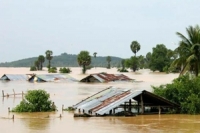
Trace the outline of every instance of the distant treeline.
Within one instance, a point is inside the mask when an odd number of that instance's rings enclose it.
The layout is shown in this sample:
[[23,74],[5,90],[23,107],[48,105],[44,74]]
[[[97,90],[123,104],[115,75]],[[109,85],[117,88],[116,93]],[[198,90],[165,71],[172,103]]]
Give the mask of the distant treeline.
[[[57,56],[53,56],[53,58],[51,62],[51,65],[54,67],[77,67],[79,66],[77,60],[77,55],[72,54],[62,53],[62,54]],[[21,60],[10,62],[0,63],[0,67],[27,67],[34,66],[35,59],[36,61],[38,57],[33,57],[31,58],[21,59]],[[96,58],[92,57],[92,61],[91,66],[96,67],[107,67],[107,63],[108,65],[106,58],[108,57],[104,56],[106,57],[97,56]],[[111,55],[111,67],[117,67],[121,66],[121,62],[122,58],[116,57],[112,57]],[[44,65],[44,67],[46,67],[49,61],[45,60]]]

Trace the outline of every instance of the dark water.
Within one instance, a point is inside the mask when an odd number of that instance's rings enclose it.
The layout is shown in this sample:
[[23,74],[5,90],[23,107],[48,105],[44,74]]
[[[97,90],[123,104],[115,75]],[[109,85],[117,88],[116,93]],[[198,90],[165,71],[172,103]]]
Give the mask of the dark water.
[[[61,82],[55,83],[29,83],[25,81],[20,81],[0,82],[0,89],[5,91],[5,93],[13,93],[13,88],[16,93],[23,92],[32,89],[43,89],[50,93],[51,98],[55,103],[58,108],[58,112],[42,113],[8,113],[8,107],[12,108],[16,106],[21,101],[22,97],[20,96],[5,98],[1,97],[0,106],[0,132],[13,133],[64,133],[68,132],[75,133],[115,133],[149,133],[147,132],[154,133],[194,133],[200,131],[200,115],[142,115],[134,117],[110,117],[74,118],[73,113],[67,112],[62,112],[62,106],[67,107],[75,104],[86,97],[110,86],[114,86],[124,88],[140,89],[144,89],[152,91],[151,84],[156,86],[162,84],[169,83],[179,75],[175,74],[165,74],[151,73],[147,71],[144,71],[139,74],[132,73],[128,73],[128,76],[144,82],[130,83],[110,83],[96,84],[74,83],[65,83]],[[15,119],[11,119],[14,114]],[[63,116],[60,118],[59,116]]]

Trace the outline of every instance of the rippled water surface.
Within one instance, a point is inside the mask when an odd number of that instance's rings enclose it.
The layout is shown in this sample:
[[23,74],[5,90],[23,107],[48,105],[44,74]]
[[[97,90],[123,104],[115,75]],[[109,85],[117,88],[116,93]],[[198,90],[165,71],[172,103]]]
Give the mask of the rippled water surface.
[[[75,133],[140,133],[166,133],[170,132],[179,133],[191,133],[200,131],[200,115],[141,115],[134,117],[103,117],[81,118],[74,118],[73,113],[62,111],[62,105],[66,107],[70,106],[91,95],[107,87],[112,86],[124,88],[139,89],[145,89],[152,92],[151,84],[157,86],[163,84],[170,83],[174,78],[178,77],[178,74],[153,73],[148,70],[141,70],[136,73],[130,72],[124,74],[132,78],[143,82],[129,83],[97,83],[93,84],[79,83],[53,82],[49,83],[31,83],[24,81],[18,81],[0,82],[0,86],[1,92],[3,89],[5,93],[13,93],[13,88],[16,93],[26,92],[27,90],[34,89],[43,89],[50,93],[51,100],[54,101],[58,108],[58,112],[38,113],[8,113],[8,107],[12,108],[19,104],[22,98],[21,96],[12,97],[6,98],[1,97],[0,106],[0,127],[1,131],[8,133],[64,133],[68,132]],[[0,68],[0,74],[2,75],[6,73],[31,73],[28,68]],[[87,70],[87,74],[101,72],[118,73],[115,68],[109,70],[102,68],[95,68],[88,71]],[[72,68],[72,72],[70,75],[77,79],[81,79],[87,75],[80,74],[82,68]],[[37,73],[47,73],[45,70]],[[10,118],[14,115],[14,120]],[[59,116],[63,116],[60,118]]]

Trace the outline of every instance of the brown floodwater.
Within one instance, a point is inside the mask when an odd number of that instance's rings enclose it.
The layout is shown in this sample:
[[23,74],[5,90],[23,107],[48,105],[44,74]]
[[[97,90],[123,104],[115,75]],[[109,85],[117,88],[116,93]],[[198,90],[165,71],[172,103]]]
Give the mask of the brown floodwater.
[[[130,72],[124,74],[132,78],[143,82],[134,82],[124,83],[120,82],[112,83],[97,83],[93,84],[79,83],[53,82],[45,83],[31,83],[24,81],[12,81],[6,82],[0,81],[0,86],[1,92],[3,89],[5,93],[13,93],[13,88],[16,93],[25,92],[31,89],[43,89],[50,93],[50,97],[55,103],[58,108],[58,112],[36,113],[14,113],[8,112],[8,107],[12,108],[19,104],[22,99],[22,96],[11,97],[5,98],[1,97],[0,104],[0,132],[13,133],[64,133],[68,132],[75,133],[143,133],[166,133],[170,132],[175,133],[194,133],[200,131],[200,115],[139,115],[135,117],[103,117],[81,118],[74,118],[73,113],[62,111],[62,104],[65,108],[75,104],[85,98],[97,92],[110,86],[132,89],[144,89],[150,91],[152,91],[151,85],[157,86],[163,84],[170,83],[174,78],[178,77],[178,74],[153,73],[148,70],[141,70],[136,73]],[[8,73],[19,73],[17,74],[31,73],[28,68],[0,68],[0,74],[2,75]],[[87,74],[101,72],[118,73],[115,68],[109,70],[102,68],[96,68],[88,71],[87,70]],[[70,75],[76,79],[80,79],[86,76],[81,74],[81,68],[72,68],[72,72]],[[47,71],[45,70],[37,73],[47,73]],[[14,115],[14,120],[10,118]],[[59,116],[63,116],[60,118]]]

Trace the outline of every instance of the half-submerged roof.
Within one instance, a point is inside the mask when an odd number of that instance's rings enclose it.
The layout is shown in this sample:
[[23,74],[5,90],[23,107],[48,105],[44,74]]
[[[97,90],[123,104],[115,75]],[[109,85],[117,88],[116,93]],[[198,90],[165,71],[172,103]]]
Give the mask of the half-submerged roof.
[[176,107],[180,106],[166,99],[156,95],[152,93],[145,90],[131,90],[110,87],[91,96],[73,106],[73,108],[78,109],[84,110],[87,112],[91,112],[94,114],[103,115],[111,110],[112,110],[129,101],[132,100],[139,102],[141,102],[141,94],[143,100],[144,106],[155,107],[160,107],[158,106],[165,107]]
[[30,76],[31,75],[25,74],[4,74],[0,79],[1,80],[13,80],[11,81],[18,80],[28,80]]
[[34,82],[45,82],[60,81],[66,81],[71,82],[75,82],[79,81],[67,74],[38,74],[40,75],[35,75],[30,78],[29,81]]
[[80,82],[105,82],[120,81],[130,81],[134,79],[132,79],[127,76],[123,74],[115,74],[101,73],[97,73],[95,74],[91,74],[88,76],[80,80]]

